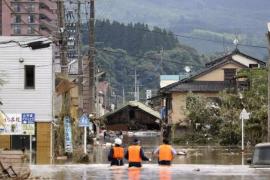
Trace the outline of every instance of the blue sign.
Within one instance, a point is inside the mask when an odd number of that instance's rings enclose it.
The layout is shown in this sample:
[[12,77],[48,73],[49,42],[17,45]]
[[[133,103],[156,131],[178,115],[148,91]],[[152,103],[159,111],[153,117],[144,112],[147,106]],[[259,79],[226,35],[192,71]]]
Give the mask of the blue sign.
[[81,127],[89,127],[90,126],[89,119],[87,115],[88,114],[84,114],[80,117],[78,126]]
[[71,153],[73,152],[72,139],[72,131],[71,126],[70,117],[66,116],[64,118],[64,127],[65,143],[65,152],[69,152]]
[[163,106],[160,110],[160,115],[162,120],[164,120],[166,117],[166,108],[164,107]]
[[33,113],[22,113],[22,124],[34,124],[35,122],[35,114]]

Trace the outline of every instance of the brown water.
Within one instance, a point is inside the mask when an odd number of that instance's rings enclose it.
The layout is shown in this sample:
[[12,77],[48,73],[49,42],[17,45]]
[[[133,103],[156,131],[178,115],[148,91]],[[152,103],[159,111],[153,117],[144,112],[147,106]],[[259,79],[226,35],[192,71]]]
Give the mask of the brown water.
[[111,180],[158,180],[177,180],[181,179],[198,180],[269,180],[270,176],[270,169],[252,169],[247,166],[237,165],[174,165],[170,167],[160,167],[157,165],[145,165],[140,169],[130,169],[126,166],[120,167],[111,167],[107,165],[103,164],[82,165],[76,164],[78,165],[67,165],[45,166],[32,166],[32,176],[36,177],[40,177],[45,179],[68,180],[102,180],[106,179]]
[[[107,142],[100,141],[100,145],[95,146],[91,146],[89,155],[91,163],[86,165],[78,164],[62,165],[32,166],[32,175],[47,179],[66,180],[128,180],[175,180],[184,179],[193,180],[270,180],[270,169],[258,169],[250,168],[246,165],[241,165],[247,156],[251,154],[244,154],[243,157],[238,148],[206,146],[193,147],[189,146],[174,146],[177,151],[185,150],[188,154],[185,156],[176,156],[172,166],[168,167],[162,167],[158,166],[155,159],[153,162],[143,162],[143,168],[139,169],[128,169],[126,161],[124,166],[120,167],[111,167],[107,159],[107,155],[110,147],[103,144]],[[152,152],[159,144],[159,138],[139,138],[147,156],[152,158]],[[124,140],[124,144],[126,147],[132,142],[132,138],[128,138]]]
[[[177,152],[186,152],[186,155],[177,155],[172,163],[177,164],[203,164],[226,165],[240,165],[244,162],[245,163],[247,158],[251,157],[251,152],[246,153],[242,154],[239,148],[235,147],[233,148],[229,147],[213,146],[173,146]],[[109,163],[107,160],[107,156],[111,146],[107,146],[103,145],[109,140],[105,141],[100,141],[100,145],[95,146],[91,146],[89,155],[91,164],[104,164]],[[144,150],[147,157],[153,159],[153,163],[157,162],[155,158],[152,154],[154,150],[159,144],[159,138],[147,137],[139,138],[142,146]],[[123,144],[126,148],[131,143],[133,138],[125,138]]]

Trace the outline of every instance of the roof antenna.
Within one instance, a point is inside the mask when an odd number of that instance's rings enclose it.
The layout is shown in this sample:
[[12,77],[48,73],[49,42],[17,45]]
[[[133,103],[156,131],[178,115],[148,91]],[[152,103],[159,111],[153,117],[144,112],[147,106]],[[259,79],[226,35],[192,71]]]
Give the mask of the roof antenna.
[[238,51],[239,39],[237,34],[236,33],[235,38],[233,41],[234,46],[235,44],[235,51]]

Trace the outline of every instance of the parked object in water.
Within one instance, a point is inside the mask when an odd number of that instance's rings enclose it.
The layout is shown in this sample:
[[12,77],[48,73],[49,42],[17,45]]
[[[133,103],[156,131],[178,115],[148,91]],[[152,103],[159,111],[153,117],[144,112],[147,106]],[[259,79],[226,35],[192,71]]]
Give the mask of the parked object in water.
[[177,155],[184,156],[188,155],[187,154],[187,152],[183,151],[179,151],[178,150]]
[[139,137],[153,137],[161,135],[160,134],[160,132],[154,131],[136,131],[138,132],[134,132],[134,136]]
[[270,168],[270,143],[260,143],[256,145],[255,148],[252,159],[248,159],[247,162],[249,165],[250,163],[250,167],[257,168]]

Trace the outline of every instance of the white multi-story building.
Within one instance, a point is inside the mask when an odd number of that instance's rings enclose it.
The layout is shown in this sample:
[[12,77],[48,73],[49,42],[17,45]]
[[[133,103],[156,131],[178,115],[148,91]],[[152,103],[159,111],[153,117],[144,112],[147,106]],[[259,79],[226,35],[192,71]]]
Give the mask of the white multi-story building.
[[[46,164],[51,162],[52,156],[52,135],[53,103],[53,82],[54,77],[53,72],[52,47],[34,50],[28,47],[22,47],[28,42],[40,40],[40,37],[27,37],[23,36],[19,37],[11,36],[0,36],[0,78],[6,82],[0,87],[0,97],[2,104],[0,108],[5,114],[14,114],[31,113],[35,114],[35,134],[32,139],[32,147],[36,153],[33,158],[37,164]],[[15,149],[19,149],[25,147],[27,150],[30,144],[28,135],[0,135],[0,148]]]

